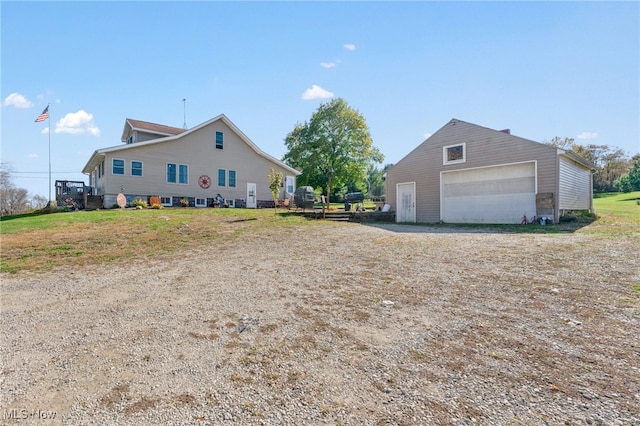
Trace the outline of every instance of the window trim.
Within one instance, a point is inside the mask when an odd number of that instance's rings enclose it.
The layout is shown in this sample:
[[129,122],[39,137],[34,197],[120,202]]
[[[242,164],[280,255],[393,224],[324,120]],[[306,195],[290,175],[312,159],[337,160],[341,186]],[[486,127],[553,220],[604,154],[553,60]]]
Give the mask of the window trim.
[[206,198],[202,198],[196,197],[195,200],[195,207],[200,208],[206,207],[207,205],[207,200]]
[[[464,143],[460,143],[444,146],[443,147],[443,165],[457,164],[466,163],[466,142]],[[448,150],[451,148],[455,148],[458,147],[462,147],[462,159],[448,160]]]
[[[285,190],[287,194],[293,194],[295,191],[295,183],[294,176],[290,175],[287,175],[285,178]],[[289,183],[291,183],[291,187],[289,187]],[[291,191],[288,190],[291,189]]]
[[[134,177],[142,177],[144,176],[143,169],[143,161],[136,160],[132,160],[130,161],[131,165],[131,176]],[[141,174],[134,174],[134,163],[139,163],[140,165],[140,169],[139,167],[140,173]]]
[[[178,164],[176,163],[166,163],[166,182],[169,184],[177,184],[178,174]],[[172,164],[175,168],[173,176],[174,180],[170,180],[169,166],[171,166]]]
[[[176,182],[180,185],[188,185],[189,181],[189,172],[188,170],[189,168],[187,164],[178,164],[177,177],[178,182]],[[184,175],[183,174],[181,169],[184,167],[185,171]],[[184,177],[184,181],[182,180],[183,176]]]
[[[216,130],[215,133],[215,145],[216,149],[224,150],[224,133],[221,131]],[[218,135],[220,135],[220,141],[218,141]]]
[[[230,188],[235,188],[236,186],[237,178],[237,174],[236,170],[228,170],[227,175],[227,186]],[[233,172],[233,182],[231,176],[231,175]]]
[[[217,177],[217,186],[220,187],[226,187],[226,169],[219,168],[218,170]],[[222,181],[221,179],[222,177]]]
[[[188,164],[172,163],[167,162],[166,175],[166,182],[169,184],[188,185],[189,181],[189,172],[188,168],[189,168]],[[175,166],[175,171],[174,182],[169,179],[170,175],[169,174],[169,166]],[[182,173],[181,172],[181,168],[186,168],[184,175]],[[181,180],[183,176],[185,177],[184,181]]]
[[[171,196],[160,196],[161,201],[161,205],[167,207],[172,207],[173,205],[173,197]],[[163,202],[163,199],[167,199],[169,200],[168,203]]]
[[[124,176],[126,173],[126,160],[124,159],[116,158],[112,158],[112,175],[117,175]],[[122,173],[116,173],[115,170],[116,167],[114,163],[116,161],[122,161],[122,167],[121,165],[122,171]]]

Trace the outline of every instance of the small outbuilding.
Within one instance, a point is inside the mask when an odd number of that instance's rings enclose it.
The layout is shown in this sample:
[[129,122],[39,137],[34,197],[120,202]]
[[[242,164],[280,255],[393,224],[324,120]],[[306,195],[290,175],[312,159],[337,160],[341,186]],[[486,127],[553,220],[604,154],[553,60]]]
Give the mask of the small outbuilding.
[[546,218],[550,222],[556,223],[566,210],[592,210],[592,174],[594,166],[574,152],[515,136],[508,129],[498,131],[456,119],[453,119],[417,147],[386,172],[386,200],[396,212],[396,222],[514,224],[522,223],[523,218]]

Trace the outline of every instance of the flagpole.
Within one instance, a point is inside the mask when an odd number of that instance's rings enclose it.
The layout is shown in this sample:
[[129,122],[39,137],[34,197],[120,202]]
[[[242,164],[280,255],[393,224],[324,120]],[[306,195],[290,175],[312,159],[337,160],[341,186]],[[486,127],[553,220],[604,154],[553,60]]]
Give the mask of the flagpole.
[[52,201],[51,194],[51,187],[52,189],[51,182],[51,151],[50,138],[51,134],[50,117],[49,105],[48,103],[47,109],[49,112],[49,114],[47,118],[48,122],[48,139],[49,159],[49,199],[50,203]]

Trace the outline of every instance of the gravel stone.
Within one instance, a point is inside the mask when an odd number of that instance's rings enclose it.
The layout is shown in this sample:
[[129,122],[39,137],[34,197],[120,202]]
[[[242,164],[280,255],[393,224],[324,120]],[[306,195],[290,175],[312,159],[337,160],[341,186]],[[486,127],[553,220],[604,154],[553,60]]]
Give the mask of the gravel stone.
[[80,267],[73,271],[2,275],[0,354],[2,362],[0,385],[2,424],[129,425],[214,425],[223,424],[270,425],[497,425],[640,425],[640,270],[638,233],[609,237],[584,231],[562,234],[508,233],[478,229],[338,223],[321,223],[289,230],[262,229],[249,238],[227,239],[216,245],[130,263]]

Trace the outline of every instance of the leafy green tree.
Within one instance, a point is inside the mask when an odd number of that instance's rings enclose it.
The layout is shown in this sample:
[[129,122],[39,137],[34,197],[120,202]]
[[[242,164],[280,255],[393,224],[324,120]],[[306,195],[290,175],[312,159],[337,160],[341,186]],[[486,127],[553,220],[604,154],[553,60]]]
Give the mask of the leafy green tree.
[[367,172],[367,180],[366,178],[367,186],[367,195],[370,197],[379,197],[385,195],[385,184],[383,176],[386,171],[393,165],[391,164],[386,164],[382,169],[378,169],[375,165],[370,165]]
[[617,147],[606,145],[600,145],[592,144],[584,145],[576,144],[572,138],[561,138],[556,136],[546,144],[565,150],[572,150],[596,166],[596,170],[593,177],[593,186],[594,192],[606,192],[615,190],[614,183],[629,170],[631,163],[623,150]]
[[284,176],[282,172],[276,172],[272,167],[268,176],[269,187],[274,201],[275,211],[277,211],[277,207],[280,190],[281,185],[283,177]]
[[359,112],[349,107],[343,99],[337,98],[330,102],[321,104],[308,122],[298,125],[285,137],[285,144],[288,150],[283,159],[288,165],[303,171],[298,178],[299,185],[308,185],[314,187],[322,187],[330,199],[331,187],[341,188],[349,184],[364,182],[366,178],[368,165],[383,162],[384,155],[374,146],[364,118]]
[[632,165],[628,173],[623,175],[614,182],[614,187],[617,191],[624,192],[640,191],[640,154],[636,154],[631,161]]
[[579,145],[574,145],[573,150],[588,160],[592,163],[597,166],[593,179],[593,184],[594,192],[608,192],[614,190],[614,182],[623,175],[628,172],[630,166],[628,158],[623,150],[619,148],[606,145],[600,145],[590,144],[585,146]]

